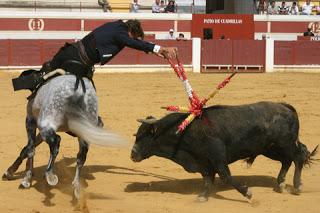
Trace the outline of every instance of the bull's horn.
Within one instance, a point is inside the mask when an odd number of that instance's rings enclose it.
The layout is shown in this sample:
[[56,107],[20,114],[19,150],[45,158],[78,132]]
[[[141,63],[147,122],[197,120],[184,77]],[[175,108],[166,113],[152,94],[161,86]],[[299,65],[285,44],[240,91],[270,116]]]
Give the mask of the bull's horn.
[[149,118],[151,119],[137,119],[138,122],[142,123],[153,124],[157,122],[157,119],[153,118]]

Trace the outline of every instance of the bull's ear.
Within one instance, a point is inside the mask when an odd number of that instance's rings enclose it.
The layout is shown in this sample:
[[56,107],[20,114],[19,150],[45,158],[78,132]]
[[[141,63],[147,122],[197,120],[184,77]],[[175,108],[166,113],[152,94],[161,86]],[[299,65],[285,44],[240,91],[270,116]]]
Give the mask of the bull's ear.
[[153,124],[157,122],[157,119],[153,118],[149,118],[147,119],[137,119],[138,122],[143,123],[149,124]]

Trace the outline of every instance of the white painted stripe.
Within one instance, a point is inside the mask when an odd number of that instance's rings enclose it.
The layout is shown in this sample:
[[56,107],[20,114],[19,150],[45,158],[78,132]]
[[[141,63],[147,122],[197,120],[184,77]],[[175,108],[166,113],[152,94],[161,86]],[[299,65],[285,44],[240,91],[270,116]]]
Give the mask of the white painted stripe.
[[82,38],[90,32],[82,31],[44,31],[0,31],[0,39],[80,39]]
[[40,18],[63,19],[95,19],[99,20],[116,19],[128,19],[151,20],[192,20],[192,14],[166,13],[159,14],[149,13],[108,13],[86,12],[61,12],[55,11],[53,12],[49,11],[43,12],[35,11],[37,12],[31,11],[17,11],[13,13],[12,11],[1,11],[0,18]]
[[285,22],[319,22],[320,20],[319,16],[315,15],[309,15],[311,16],[303,15],[254,15],[254,21],[266,21]]

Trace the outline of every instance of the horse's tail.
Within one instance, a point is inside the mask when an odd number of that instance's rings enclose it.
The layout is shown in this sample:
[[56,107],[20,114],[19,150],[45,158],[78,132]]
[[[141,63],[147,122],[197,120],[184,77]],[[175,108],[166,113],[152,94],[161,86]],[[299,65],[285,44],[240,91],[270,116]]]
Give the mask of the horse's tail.
[[71,104],[67,112],[68,127],[70,131],[78,137],[84,140],[90,144],[105,146],[113,146],[118,147],[127,145],[129,143],[124,138],[119,135],[105,129],[101,126],[97,126],[98,120],[94,123],[84,115],[88,114],[78,105]]

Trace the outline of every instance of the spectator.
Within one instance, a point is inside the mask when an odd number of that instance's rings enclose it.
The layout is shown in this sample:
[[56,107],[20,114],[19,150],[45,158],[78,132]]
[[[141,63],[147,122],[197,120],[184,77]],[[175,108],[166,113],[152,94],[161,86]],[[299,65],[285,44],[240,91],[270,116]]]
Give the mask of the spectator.
[[305,34],[302,35],[307,36],[314,36],[313,31],[312,33],[311,28],[307,28],[307,31],[303,33]]
[[152,8],[152,13],[161,13],[161,11],[160,0],[155,0],[155,3],[153,3]]
[[165,8],[166,8],[164,0],[161,0],[160,3],[160,12],[163,13],[165,12]]
[[257,3],[257,13],[260,14],[264,14],[265,12],[266,5],[266,1],[264,0],[259,0]]
[[275,1],[271,1],[271,2],[268,8],[267,14],[269,15],[273,15],[277,14],[278,11],[276,7]]
[[320,5],[316,7],[316,14],[319,15],[320,15]]
[[179,33],[178,37],[176,38],[178,41],[183,40],[187,40],[184,36],[184,34],[183,33]]
[[133,0],[132,4],[131,2],[130,11],[132,13],[138,13],[139,11],[140,5],[138,4],[138,0]]
[[174,40],[175,38],[174,34],[174,30],[172,29],[170,29],[169,32],[169,34],[164,38],[170,40]]
[[299,7],[298,7],[296,2],[293,2],[291,8],[290,6],[289,14],[294,15],[299,15]]
[[112,12],[112,9],[108,1],[109,0],[98,0],[98,3],[102,8],[104,12]]
[[286,2],[283,1],[281,5],[282,6],[279,6],[278,14],[283,15],[288,15],[289,13],[289,8],[287,7]]
[[302,6],[302,10],[301,15],[310,15],[312,14],[313,6],[310,1],[311,0],[306,0],[306,3]]
[[171,0],[168,2],[168,4],[165,9],[165,12],[168,13],[175,13],[176,12],[176,8],[175,1]]

